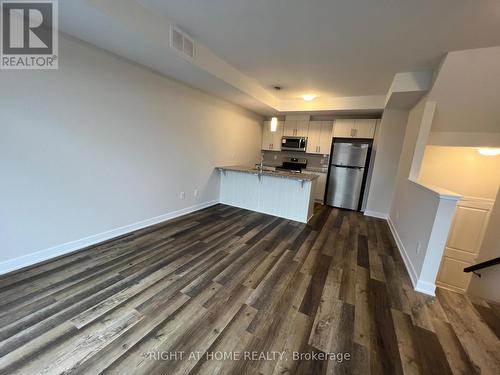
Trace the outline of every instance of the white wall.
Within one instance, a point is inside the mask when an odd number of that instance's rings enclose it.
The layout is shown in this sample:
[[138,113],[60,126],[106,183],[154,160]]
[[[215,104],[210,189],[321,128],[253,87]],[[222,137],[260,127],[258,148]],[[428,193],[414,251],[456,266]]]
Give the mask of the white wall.
[[[500,257],[500,198],[500,189],[498,191],[495,202],[491,212],[489,221],[478,257],[477,263]],[[484,298],[495,301],[500,303],[500,264],[480,271],[482,277],[473,276],[469,285],[468,293]]]
[[500,46],[488,48],[483,48],[451,52],[446,56],[428,98],[438,103],[433,123],[429,144],[453,146],[493,146],[500,147],[500,108],[498,100],[498,90],[500,86]]
[[390,208],[393,196],[399,164],[399,160],[403,144],[408,116],[408,110],[402,110],[386,109],[383,114],[380,124],[377,139],[377,147],[365,213],[368,215],[387,218]]
[[431,91],[410,112],[400,160],[396,187],[389,217],[389,222],[416,289],[432,294],[435,280],[455,208],[455,201],[460,196],[447,190],[442,186],[430,186],[428,180],[418,178],[421,172],[422,160],[425,164],[425,148],[426,144],[454,146],[497,146],[500,139],[500,108],[497,104],[495,93],[498,89],[500,47],[489,48],[449,53],[441,66]]
[[[62,36],[60,40],[60,68],[56,71],[0,71],[0,85],[4,94],[0,103],[0,168],[2,176],[0,187],[0,273],[63,253],[132,228],[126,226],[136,223],[146,224],[215,202],[218,198],[218,177],[213,168],[218,165],[255,163],[259,158],[262,132],[262,117],[147,70],[79,41]],[[179,200],[180,191],[186,192],[186,200]],[[199,189],[200,197],[194,197],[194,189]]]
[[414,286],[416,290],[429,294],[434,294],[436,277],[456,205],[456,201],[459,197],[440,189],[426,186],[414,180],[413,176],[418,173],[425,144],[432,122],[432,114],[434,107],[434,103],[430,102],[424,96],[409,113],[396,181],[396,185],[389,217],[389,224]]
[[495,199],[500,182],[500,156],[485,156],[478,153],[476,148],[464,147],[427,146],[421,168],[419,177],[419,181],[428,184],[439,186],[458,193],[464,196],[491,199]]

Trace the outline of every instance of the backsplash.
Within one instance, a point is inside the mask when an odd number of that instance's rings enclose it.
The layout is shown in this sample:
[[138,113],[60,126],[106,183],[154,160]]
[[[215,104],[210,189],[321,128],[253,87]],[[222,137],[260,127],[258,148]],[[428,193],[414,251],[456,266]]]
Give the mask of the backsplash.
[[307,166],[310,168],[327,168],[328,164],[329,156],[327,155],[309,154],[301,152],[279,151],[262,151],[264,158],[264,164],[270,166],[274,166],[281,165],[285,157],[307,158]]

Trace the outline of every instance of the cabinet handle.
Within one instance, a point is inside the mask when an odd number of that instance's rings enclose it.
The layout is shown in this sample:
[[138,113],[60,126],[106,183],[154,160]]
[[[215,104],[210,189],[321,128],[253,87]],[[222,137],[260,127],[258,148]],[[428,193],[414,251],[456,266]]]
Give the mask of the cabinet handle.
[[316,146],[318,147],[318,152],[320,152],[320,146]]

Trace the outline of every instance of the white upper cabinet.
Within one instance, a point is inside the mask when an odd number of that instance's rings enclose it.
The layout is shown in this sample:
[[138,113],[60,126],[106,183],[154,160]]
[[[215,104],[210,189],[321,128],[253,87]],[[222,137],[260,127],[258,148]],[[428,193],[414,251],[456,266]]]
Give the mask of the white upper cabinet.
[[334,124],[333,137],[342,138],[366,138],[370,139],[374,138],[376,126],[378,119],[337,119]]
[[284,124],[284,129],[283,136],[295,136],[296,126],[296,120],[286,120]]
[[374,139],[376,127],[378,119],[356,119],[356,137],[359,138],[363,138]]
[[318,153],[323,154],[330,154],[331,145],[332,141],[333,122],[331,121],[322,121],[320,134],[320,138],[318,150]]
[[264,150],[269,150],[271,149],[272,139],[272,134],[270,130],[270,121],[264,121],[263,129],[263,133],[261,149]]
[[329,154],[331,145],[332,135],[332,128],[333,124],[332,121],[311,121],[309,125],[308,139],[307,144],[307,148],[306,152],[316,154]]
[[320,140],[321,128],[322,121],[311,121],[309,127],[309,128],[306,153],[318,153],[318,148]]
[[286,120],[284,126],[284,131],[283,135],[286,136],[308,137],[309,125],[309,121],[307,120]]
[[296,136],[303,137],[307,137],[308,135],[309,128],[310,122],[309,120],[298,120],[297,123],[296,132]]
[[261,150],[277,151],[281,151],[281,139],[283,135],[283,121],[278,121],[277,130],[276,132],[271,132],[270,127],[272,121],[264,121],[262,143]]
[[281,143],[283,135],[284,123],[283,121],[278,121],[277,130],[276,132],[272,132],[272,146],[274,151],[280,151],[281,149]]
[[356,127],[354,119],[337,119],[334,123],[333,136],[339,138],[353,138],[355,135],[355,131]]

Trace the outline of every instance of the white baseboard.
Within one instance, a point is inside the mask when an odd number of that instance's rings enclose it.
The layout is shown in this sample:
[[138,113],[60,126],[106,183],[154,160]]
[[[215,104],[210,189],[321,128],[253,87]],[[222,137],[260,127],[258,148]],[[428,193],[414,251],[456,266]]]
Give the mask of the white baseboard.
[[383,219],[387,220],[388,218],[388,214],[375,211],[367,210],[365,210],[364,213],[365,216],[368,216]]
[[415,290],[422,293],[432,296],[435,296],[435,292],[436,286],[434,283],[425,282],[427,281],[418,280],[416,287],[415,285]]
[[406,268],[413,286],[415,290],[423,293],[428,295],[435,296],[435,284],[424,281],[418,279],[418,276],[408,255],[401,239],[398,234],[394,224],[389,216],[387,220],[388,221],[389,227],[396,244],[400,253]]
[[219,200],[215,200],[203,203],[175,211],[171,212],[155,217],[90,236],[31,253],[27,255],[8,260],[0,263],[0,274],[4,274],[48,260],[52,258],[67,254],[111,239],[153,225],[163,222],[218,204]]
[[417,274],[414,268],[408,255],[401,239],[398,234],[394,224],[390,217],[388,217],[388,222],[390,230],[397,246],[406,268],[413,286],[415,288],[417,284],[418,278]]

